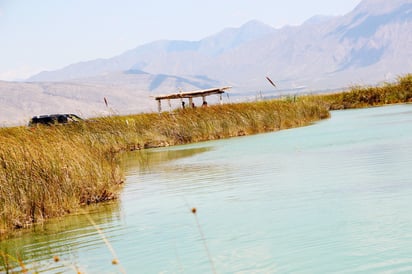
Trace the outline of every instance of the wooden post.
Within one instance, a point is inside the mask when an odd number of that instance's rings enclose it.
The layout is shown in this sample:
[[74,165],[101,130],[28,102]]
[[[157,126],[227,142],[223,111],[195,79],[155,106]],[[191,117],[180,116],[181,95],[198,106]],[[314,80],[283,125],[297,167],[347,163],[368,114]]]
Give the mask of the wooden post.
[[161,101],[162,100],[158,99],[158,112],[161,113]]
[[202,95],[202,107],[206,107],[207,105],[206,96]]
[[189,97],[189,107],[192,108],[193,108],[193,98],[191,97]]

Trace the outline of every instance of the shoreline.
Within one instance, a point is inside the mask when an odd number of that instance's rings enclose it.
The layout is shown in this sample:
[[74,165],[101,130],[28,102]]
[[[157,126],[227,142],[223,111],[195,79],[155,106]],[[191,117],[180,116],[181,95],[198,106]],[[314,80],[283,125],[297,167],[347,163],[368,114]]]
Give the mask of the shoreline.
[[208,106],[207,108],[187,109],[179,109],[172,112],[155,113],[97,118],[89,121],[61,126],[26,128],[28,127],[0,128],[0,183],[2,187],[0,191],[0,237],[4,237],[16,229],[29,228],[33,224],[43,222],[48,219],[78,212],[85,205],[116,199],[122,190],[124,173],[120,168],[120,152],[127,151],[163,147],[263,133],[304,126],[329,117],[331,110],[360,108],[412,102],[412,74],[399,78],[398,83],[388,84],[383,87],[356,87],[351,90],[335,94],[303,96],[295,98],[286,98],[255,102]]

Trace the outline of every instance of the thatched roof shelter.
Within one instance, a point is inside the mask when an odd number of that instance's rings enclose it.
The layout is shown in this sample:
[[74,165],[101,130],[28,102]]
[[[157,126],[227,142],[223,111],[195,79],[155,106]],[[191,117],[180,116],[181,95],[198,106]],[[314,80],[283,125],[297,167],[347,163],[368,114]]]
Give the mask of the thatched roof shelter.
[[215,94],[220,95],[220,101],[222,104],[222,94],[227,90],[231,88],[231,86],[225,86],[227,87],[214,88],[184,92],[174,93],[166,95],[160,95],[155,97],[155,98],[158,102],[158,109],[160,113],[161,111],[161,100],[169,100],[169,106],[170,104],[170,100],[173,99],[181,99],[183,106],[184,104],[183,99],[188,97],[189,101],[189,107],[193,107],[193,98],[198,97],[202,97],[203,99],[203,103],[205,106],[206,102],[206,96],[215,95]]

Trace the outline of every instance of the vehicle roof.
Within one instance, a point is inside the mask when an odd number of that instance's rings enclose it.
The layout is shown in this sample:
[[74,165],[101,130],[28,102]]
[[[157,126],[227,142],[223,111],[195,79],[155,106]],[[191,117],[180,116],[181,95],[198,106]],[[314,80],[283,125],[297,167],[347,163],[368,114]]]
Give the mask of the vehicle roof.
[[75,117],[80,118],[80,117],[74,114],[49,114],[47,115],[43,115],[33,116],[33,118],[49,118],[65,116],[68,117]]

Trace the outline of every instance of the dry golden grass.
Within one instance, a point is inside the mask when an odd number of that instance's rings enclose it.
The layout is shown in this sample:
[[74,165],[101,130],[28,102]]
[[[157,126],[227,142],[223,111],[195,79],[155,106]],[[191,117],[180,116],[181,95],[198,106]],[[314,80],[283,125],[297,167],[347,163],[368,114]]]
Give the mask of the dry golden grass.
[[121,173],[118,167],[117,155],[104,150],[104,145],[89,146],[87,139],[83,138],[81,134],[71,132],[72,127],[53,126],[49,127],[27,128],[23,127],[0,129],[0,228],[4,231],[11,228],[20,228],[50,217],[59,216],[73,211],[81,205],[110,199],[114,197],[118,191],[121,180]]

